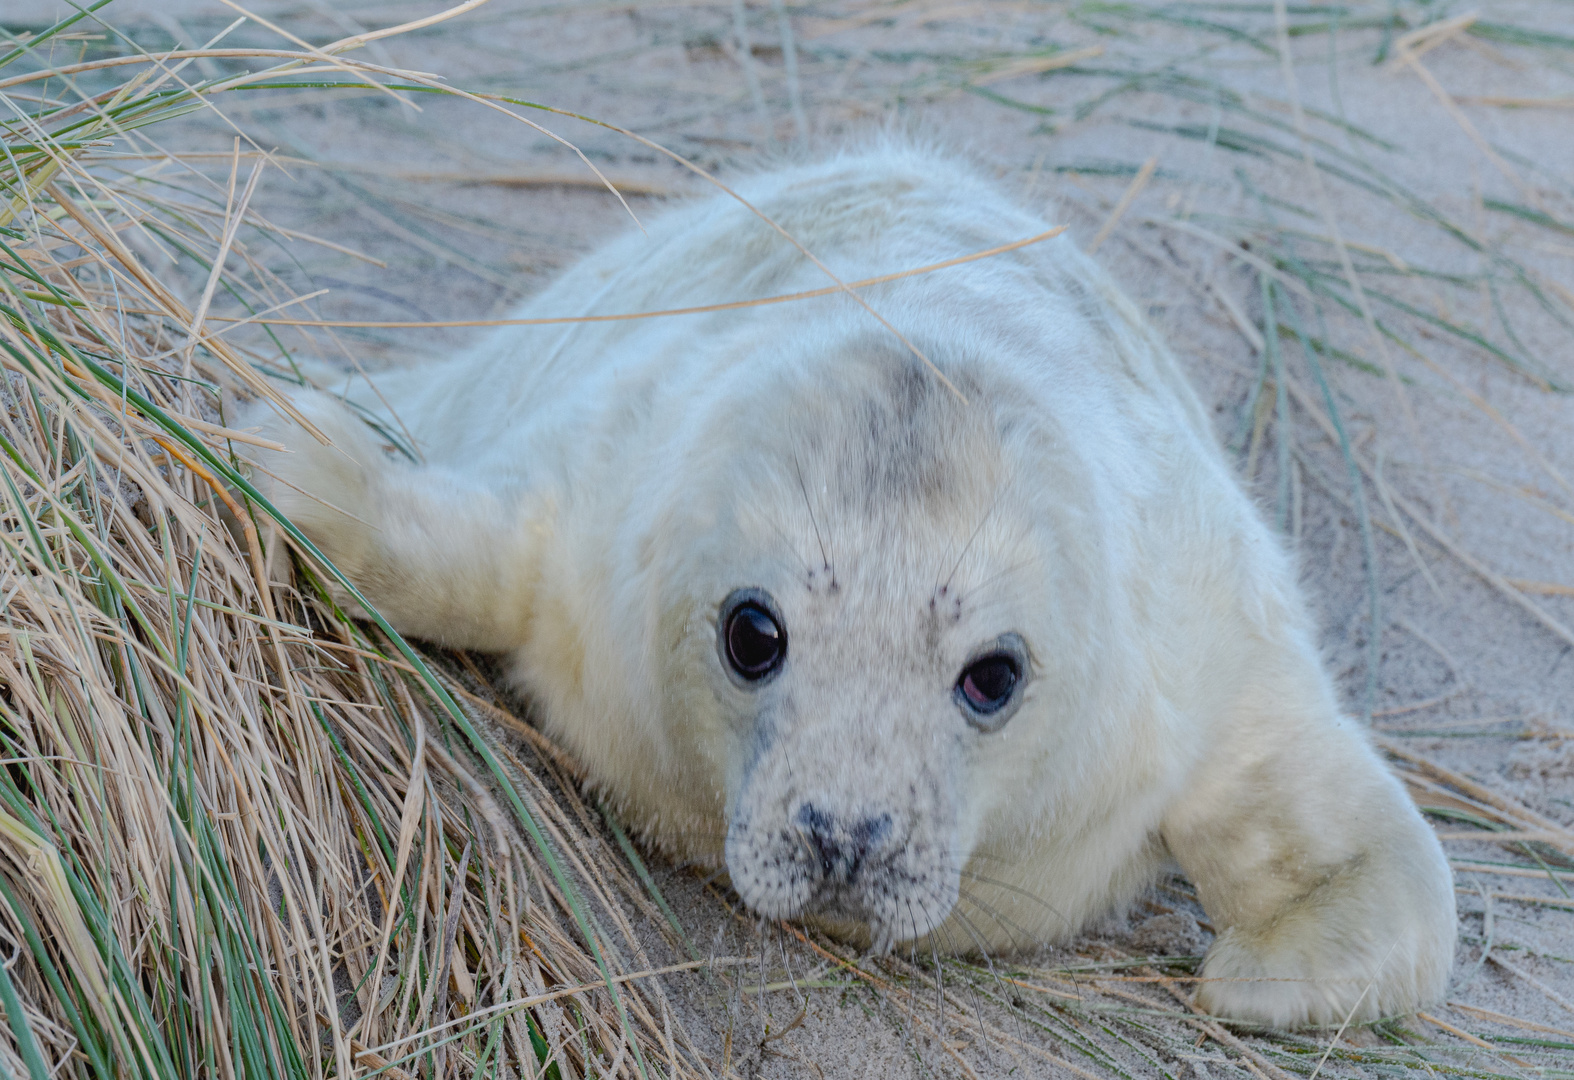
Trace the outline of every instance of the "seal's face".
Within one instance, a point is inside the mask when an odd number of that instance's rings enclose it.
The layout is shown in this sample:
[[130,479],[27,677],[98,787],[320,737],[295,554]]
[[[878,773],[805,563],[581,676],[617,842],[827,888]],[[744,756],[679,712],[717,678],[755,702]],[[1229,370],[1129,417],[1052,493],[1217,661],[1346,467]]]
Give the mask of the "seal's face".
[[1001,731],[1028,694],[1033,664],[1024,638],[1013,630],[987,635],[964,651],[956,646],[979,635],[973,627],[961,629],[968,600],[943,583],[924,601],[881,574],[868,588],[845,584],[822,567],[820,595],[806,585],[784,603],[759,586],[734,590],[717,609],[717,659],[738,694],[732,699],[745,752],[728,822],[725,851],[734,886],[754,910],[771,918],[810,915],[832,922],[862,924],[877,949],[924,936],[942,924],[957,902],[970,844],[968,773],[981,741]]
[[1015,470],[1000,438],[998,412],[976,384],[968,400],[905,364],[880,357],[866,395],[821,402],[799,395],[796,426],[778,442],[756,441],[726,504],[709,511],[704,561],[712,592],[703,614],[711,644],[704,659],[727,757],[725,859],[734,887],[752,909],[767,917],[813,916],[882,947],[931,935],[946,923],[965,888],[979,830],[1009,792],[1010,761],[1037,754],[1038,743],[1012,733],[1031,714],[1047,642],[1038,621],[1046,580],[1040,532],[1013,497]]

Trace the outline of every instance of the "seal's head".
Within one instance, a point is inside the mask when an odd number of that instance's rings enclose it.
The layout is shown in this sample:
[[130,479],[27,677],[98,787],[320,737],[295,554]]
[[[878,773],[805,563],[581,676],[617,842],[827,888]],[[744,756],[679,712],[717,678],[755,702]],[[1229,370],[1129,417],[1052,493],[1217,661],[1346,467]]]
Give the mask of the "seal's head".
[[731,801],[725,849],[733,884],[752,908],[766,916],[814,915],[824,920],[866,925],[878,950],[894,939],[918,938],[941,923],[957,901],[968,828],[962,812],[970,743],[1001,730],[1029,692],[1034,662],[1020,633],[983,626],[961,632],[977,639],[967,651],[949,647],[946,623],[961,623],[963,605],[951,601],[951,587],[941,582],[910,619],[891,618],[883,592],[890,580],[856,595],[836,577],[835,567],[820,567],[824,595],[814,602],[808,586],[796,600],[796,634],[773,594],[754,586],[736,590],[722,603],[717,621],[719,663],[737,689],[729,703],[738,722],[748,729],[737,787]]
[[1025,809],[1037,761],[1055,749],[1041,716],[1076,687],[1077,673],[1061,670],[1070,621],[1042,617],[1084,591],[1055,556],[1054,520],[1079,500],[1043,507],[1025,462],[1042,460],[1054,438],[1007,385],[986,383],[964,359],[945,365],[951,385],[883,342],[868,342],[794,368],[777,383],[717,395],[728,403],[712,429],[693,432],[690,459],[708,482],[686,484],[689,495],[666,519],[667,550],[687,564],[661,574],[667,612],[682,612],[681,643],[665,655],[664,686],[686,688],[670,700],[664,726],[696,756],[711,755],[725,809],[724,858],[733,886],[753,910],[768,917],[811,917],[880,948],[930,935],[945,924],[966,887],[983,827]]

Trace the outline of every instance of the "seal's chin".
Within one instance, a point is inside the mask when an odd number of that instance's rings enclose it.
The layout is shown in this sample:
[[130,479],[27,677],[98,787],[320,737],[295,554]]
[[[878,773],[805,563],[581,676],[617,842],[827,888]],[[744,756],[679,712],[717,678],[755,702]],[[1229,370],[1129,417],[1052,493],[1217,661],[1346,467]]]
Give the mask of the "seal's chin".
[[726,862],[733,887],[751,910],[768,919],[800,919],[839,940],[882,955],[901,943],[922,940],[944,925],[959,899],[960,876],[941,867],[916,867],[901,852],[888,861],[862,866],[847,879],[821,873],[814,861],[791,858],[789,853],[779,852],[758,861],[737,857],[748,851],[749,845],[737,844]]
[[862,889],[843,888],[825,890],[795,916],[836,938],[879,955],[886,954],[899,944],[924,939],[943,925],[955,906],[955,892],[919,897],[903,897],[886,893],[871,900]]
[[872,910],[859,891],[840,886],[824,890],[800,916],[836,939],[847,941],[881,955],[887,953],[895,943],[897,928],[884,919],[881,912]]

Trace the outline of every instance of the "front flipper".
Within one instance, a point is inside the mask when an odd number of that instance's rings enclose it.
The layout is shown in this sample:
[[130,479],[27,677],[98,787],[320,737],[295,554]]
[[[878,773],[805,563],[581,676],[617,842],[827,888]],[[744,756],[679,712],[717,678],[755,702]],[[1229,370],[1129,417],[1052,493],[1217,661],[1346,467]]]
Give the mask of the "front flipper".
[[1352,723],[1319,706],[1296,712],[1281,698],[1278,709],[1243,720],[1218,746],[1163,821],[1163,838],[1193,882],[1219,933],[1204,962],[1196,1002],[1209,1013],[1279,1026],[1334,1025],[1411,1011],[1441,997],[1451,965],[1456,931],[1452,873],[1437,841],[1400,785]]
[[253,406],[243,422],[262,428],[262,436],[291,447],[290,452],[252,451],[258,487],[357,587],[398,631],[455,647],[504,652],[523,643],[533,583],[532,530],[521,500],[510,503],[456,470],[398,462],[385,453],[368,427],[332,396],[305,390],[291,396],[294,403],[331,441],[326,446],[264,404]]

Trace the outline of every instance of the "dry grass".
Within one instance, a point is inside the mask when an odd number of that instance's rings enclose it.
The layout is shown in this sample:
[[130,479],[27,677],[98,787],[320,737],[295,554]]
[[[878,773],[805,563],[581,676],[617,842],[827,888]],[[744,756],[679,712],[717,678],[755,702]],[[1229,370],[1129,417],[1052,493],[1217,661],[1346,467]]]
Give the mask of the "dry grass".
[[[402,74],[350,65],[327,51],[228,49],[224,60],[245,73],[194,82],[185,58],[139,56],[129,67],[60,62],[75,40],[71,21],[48,32],[9,42],[0,63],[0,102],[8,111],[0,170],[0,349],[3,353],[0,629],[0,933],[9,962],[0,969],[0,1001],[9,1027],[0,1052],[7,1076],[304,1077],[363,1075],[691,1075],[695,1061],[629,919],[665,923],[555,764],[480,732],[495,706],[469,694],[461,666],[435,667],[383,625],[354,624],[330,606],[313,571],[292,575],[290,549],[310,555],[312,546],[259,499],[239,473],[222,403],[235,392],[275,395],[253,366],[259,355],[228,345],[204,315],[220,292],[255,311],[280,308],[290,297],[253,255],[273,227],[248,205],[265,160],[241,163],[239,138],[227,180],[185,170],[183,194],[82,163],[83,150],[108,143],[160,156],[157,126],[256,79],[336,74],[377,84]],[[168,263],[198,267],[207,284],[193,310],[178,297]]]

